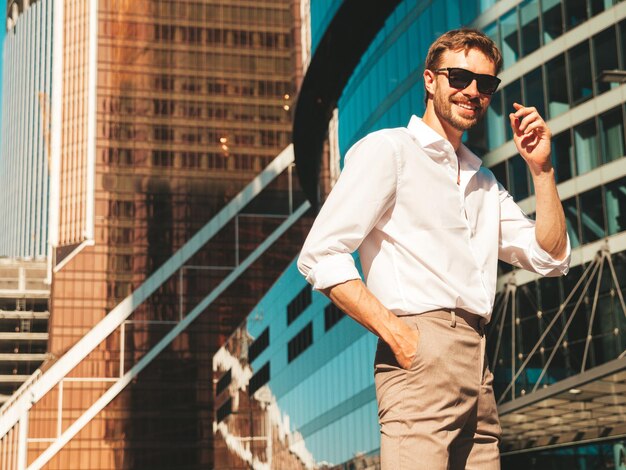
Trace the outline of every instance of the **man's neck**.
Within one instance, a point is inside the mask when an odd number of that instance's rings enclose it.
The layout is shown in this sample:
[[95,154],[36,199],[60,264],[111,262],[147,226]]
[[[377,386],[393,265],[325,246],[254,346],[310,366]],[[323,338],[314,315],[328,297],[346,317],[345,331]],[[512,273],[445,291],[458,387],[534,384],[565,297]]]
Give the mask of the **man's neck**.
[[430,102],[421,120],[444,138],[450,142],[456,152],[461,144],[463,132],[454,128],[439,118],[435,112]]

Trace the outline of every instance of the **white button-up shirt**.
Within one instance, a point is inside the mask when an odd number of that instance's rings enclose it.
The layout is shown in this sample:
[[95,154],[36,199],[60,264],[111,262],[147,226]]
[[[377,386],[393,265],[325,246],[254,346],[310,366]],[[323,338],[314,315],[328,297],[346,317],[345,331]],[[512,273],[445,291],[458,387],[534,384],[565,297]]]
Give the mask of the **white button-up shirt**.
[[[389,309],[399,315],[445,308],[461,308],[489,319],[495,298],[498,259],[546,276],[557,276],[568,272],[570,253],[569,239],[566,259],[558,262],[539,246],[535,237],[534,221],[526,216],[496,179],[491,171],[481,166],[481,160],[462,144],[456,154],[451,144],[414,115],[407,128],[385,129],[368,135],[353,146],[346,156],[344,169],[317,217],[306,240],[298,261],[298,268],[315,289],[323,289],[360,277],[351,254],[358,249],[366,283],[371,292]],[[460,184],[457,184],[458,168],[460,162]]]

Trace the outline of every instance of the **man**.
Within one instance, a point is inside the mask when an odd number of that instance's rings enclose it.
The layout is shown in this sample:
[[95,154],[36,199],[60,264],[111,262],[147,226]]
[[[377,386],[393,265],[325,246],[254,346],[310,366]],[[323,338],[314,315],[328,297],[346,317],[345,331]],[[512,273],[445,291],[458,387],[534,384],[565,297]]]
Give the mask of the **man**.
[[[345,312],[380,338],[375,361],[375,380],[381,430],[381,461],[383,469],[498,469],[500,428],[492,388],[493,377],[486,364],[483,325],[489,321],[494,302],[498,259],[547,276],[567,273],[570,250],[562,207],[558,196],[550,156],[550,131],[535,108],[516,104],[509,117],[516,147],[530,169],[536,194],[536,223],[526,217],[489,170],[461,143],[462,135],[483,116],[498,85],[502,58],[495,44],[480,31],[463,29],[447,32],[433,43],[428,53],[423,76],[426,94],[426,110],[422,119],[413,116],[407,128],[388,129],[372,133],[353,146],[346,157],[345,167],[314,224],[299,257],[299,269],[307,279]],[[367,286],[361,281],[350,254],[358,248]]]

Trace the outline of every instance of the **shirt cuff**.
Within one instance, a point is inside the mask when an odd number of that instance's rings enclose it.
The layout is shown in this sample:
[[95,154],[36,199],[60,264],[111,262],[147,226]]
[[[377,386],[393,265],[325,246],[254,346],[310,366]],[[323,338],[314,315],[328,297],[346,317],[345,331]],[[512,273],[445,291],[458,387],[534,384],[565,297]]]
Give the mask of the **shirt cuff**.
[[569,238],[567,234],[566,256],[561,260],[557,260],[554,258],[540,246],[534,237],[531,242],[530,251],[530,259],[537,273],[546,276],[556,276],[565,275],[569,272],[569,268],[571,255],[571,248]]
[[355,266],[354,260],[350,254],[344,253],[327,257],[318,262],[310,271],[306,279],[312,285],[315,290],[322,290],[347,281],[361,278],[358,271]]

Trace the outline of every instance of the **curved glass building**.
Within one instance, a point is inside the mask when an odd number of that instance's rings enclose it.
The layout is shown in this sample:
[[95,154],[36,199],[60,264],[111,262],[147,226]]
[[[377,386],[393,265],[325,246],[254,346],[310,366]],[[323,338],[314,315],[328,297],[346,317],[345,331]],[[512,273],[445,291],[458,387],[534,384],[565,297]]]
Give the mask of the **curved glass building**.
[[[567,277],[546,279],[502,265],[488,345],[503,428],[503,468],[624,468],[626,365],[626,171],[624,121],[626,90],[626,3],[607,0],[449,0],[392,2],[388,12],[375,11],[375,2],[317,0],[310,3],[311,59],[295,115],[294,138],[297,165],[303,186],[314,205],[323,198],[319,173],[332,164],[324,152],[324,138],[336,143],[340,155],[365,134],[386,127],[406,126],[411,115],[424,112],[423,63],[430,43],[443,32],[463,25],[483,29],[501,48],[504,58],[502,83],[483,122],[464,138],[530,216],[534,211],[533,186],[524,162],[516,153],[507,119],[514,101],[535,106],[546,119],[553,133],[553,158],[573,249],[571,272]],[[257,468],[378,468],[379,442],[372,368],[376,340],[374,336],[338,311],[324,296],[311,290],[292,264],[214,359],[216,414],[214,428],[224,444],[222,455]],[[229,468],[216,457],[216,468]]]

